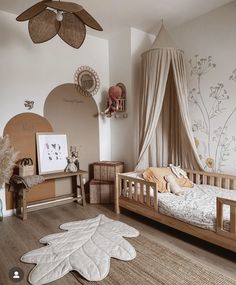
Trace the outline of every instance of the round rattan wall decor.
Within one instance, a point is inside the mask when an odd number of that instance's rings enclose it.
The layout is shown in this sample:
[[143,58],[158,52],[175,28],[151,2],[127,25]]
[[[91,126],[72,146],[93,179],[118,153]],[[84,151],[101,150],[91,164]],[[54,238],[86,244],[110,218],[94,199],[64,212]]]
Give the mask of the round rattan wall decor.
[[85,96],[93,96],[98,92],[100,85],[100,80],[97,74],[91,67],[87,66],[82,66],[78,68],[75,74],[75,83],[76,87],[81,94]]

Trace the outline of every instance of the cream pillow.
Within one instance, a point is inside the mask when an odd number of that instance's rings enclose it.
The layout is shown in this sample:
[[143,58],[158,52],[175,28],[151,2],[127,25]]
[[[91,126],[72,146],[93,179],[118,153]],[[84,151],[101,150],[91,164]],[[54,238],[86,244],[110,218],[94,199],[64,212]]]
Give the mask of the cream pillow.
[[176,178],[176,182],[177,182],[179,186],[184,187],[192,188],[194,185],[194,183],[190,180],[189,179],[186,172],[180,166],[176,166],[172,164],[169,164],[169,166],[172,172]]

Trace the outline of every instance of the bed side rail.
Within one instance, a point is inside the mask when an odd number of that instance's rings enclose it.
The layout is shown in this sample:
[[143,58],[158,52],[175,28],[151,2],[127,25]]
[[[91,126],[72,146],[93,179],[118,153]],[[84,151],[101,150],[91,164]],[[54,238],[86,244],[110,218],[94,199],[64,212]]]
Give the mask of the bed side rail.
[[236,190],[236,176],[219,173],[208,172],[192,170],[187,169],[184,171],[186,171],[190,180],[197,184],[205,184],[215,186],[217,186],[225,189]]
[[115,199],[115,209],[116,213],[119,213],[119,197],[127,199],[136,203],[139,203],[149,207],[152,207],[157,210],[158,206],[158,199],[156,185],[155,183],[149,182],[146,181],[141,179],[128,176],[126,173],[118,173],[116,176]]
[[[217,206],[217,223],[216,232],[221,235],[232,239],[236,240],[236,201],[231,200],[217,197],[217,202],[216,200]],[[226,205],[230,206],[230,218],[229,229],[225,229],[224,227],[224,223],[223,210],[224,205]]]

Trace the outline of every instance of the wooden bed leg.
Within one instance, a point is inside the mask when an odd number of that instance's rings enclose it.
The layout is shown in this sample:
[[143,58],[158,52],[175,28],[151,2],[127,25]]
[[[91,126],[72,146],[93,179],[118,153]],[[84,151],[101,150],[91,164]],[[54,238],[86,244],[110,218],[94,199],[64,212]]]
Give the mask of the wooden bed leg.
[[117,204],[115,204],[115,212],[116,214],[120,214],[120,210],[119,203]]
[[23,220],[27,220],[27,200],[26,195],[26,191],[25,187],[22,191],[22,216]]
[[20,192],[22,189],[18,187],[17,188],[15,192],[15,201],[16,215],[17,217],[21,217],[21,205],[22,199],[21,199],[22,197]]
[[116,174],[115,187],[115,193],[114,197],[115,211],[116,214],[120,214],[119,199],[119,182],[118,173]]

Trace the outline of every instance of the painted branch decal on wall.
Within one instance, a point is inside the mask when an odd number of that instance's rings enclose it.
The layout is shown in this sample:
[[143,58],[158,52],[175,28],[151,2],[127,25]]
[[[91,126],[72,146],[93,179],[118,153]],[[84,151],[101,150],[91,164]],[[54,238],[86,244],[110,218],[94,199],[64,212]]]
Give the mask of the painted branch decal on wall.
[[[232,118],[236,110],[236,107],[230,110],[226,107],[224,103],[231,99],[223,83],[219,83],[214,86],[210,86],[208,98],[205,95],[202,90],[202,80],[204,75],[216,68],[216,64],[212,62],[212,57],[204,58],[200,58],[197,54],[194,59],[189,61],[191,69],[191,76],[195,76],[197,80],[196,85],[198,86],[189,91],[189,102],[195,106],[199,115],[199,119],[193,121],[192,128],[195,138],[195,142],[198,149],[201,160],[203,161],[204,167],[207,171],[223,172],[229,158],[233,152],[236,152],[236,136],[228,133],[229,124],[232,123]],[[236,82],[236,68],[228,79]],[[216,120],[220,115],[224,115],[223,119],[219,120],[223,123],[219,125]],[[201,144],[201,150],[198,148]]]

